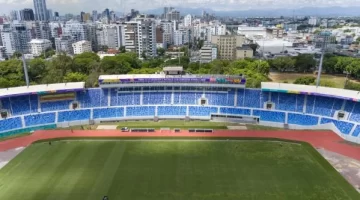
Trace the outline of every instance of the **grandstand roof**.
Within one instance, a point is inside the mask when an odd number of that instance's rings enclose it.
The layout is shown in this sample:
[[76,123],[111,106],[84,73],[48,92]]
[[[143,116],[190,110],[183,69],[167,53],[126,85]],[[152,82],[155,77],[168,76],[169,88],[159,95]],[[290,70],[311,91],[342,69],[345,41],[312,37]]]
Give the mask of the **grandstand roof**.
[[27,87],[28,86],[18,87],[0,89],[0,98],[14,96],[26,95],[30,94],[49,93],[63,92],[72,91],[83,90],[85,86],[85,82],[71,82],[67,83],[48,84],[40,85],[34,85]]
[[325,87],[319,87],[307,85],[288,84],[282,83],[266,82],[262,82],[261,85],[261,89],[264,91],[282,92],[285,93],[306,94],[322,96],[333,97],[350,100],[356,101],[360,101],[360,92],[358,91],[342,89]]

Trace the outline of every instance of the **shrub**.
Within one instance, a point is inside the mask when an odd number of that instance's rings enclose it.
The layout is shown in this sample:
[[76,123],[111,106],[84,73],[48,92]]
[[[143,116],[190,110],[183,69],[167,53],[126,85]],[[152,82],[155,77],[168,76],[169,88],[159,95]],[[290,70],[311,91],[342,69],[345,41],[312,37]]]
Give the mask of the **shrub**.
[[309,76],[304,76],[306,77],[301,77],[296,79],[294,82],[294,84],[298,84],[309,85],[315,82],[315,77]]

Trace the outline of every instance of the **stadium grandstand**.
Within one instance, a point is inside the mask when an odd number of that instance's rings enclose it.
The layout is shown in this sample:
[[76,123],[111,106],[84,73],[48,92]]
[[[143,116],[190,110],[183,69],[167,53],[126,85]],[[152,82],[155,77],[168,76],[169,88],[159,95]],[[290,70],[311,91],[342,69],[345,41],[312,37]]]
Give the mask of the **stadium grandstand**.
[[251,89],[245,88],[246,79],[243,75],[236,76],[214,75],[197,75],[185,74],[181,68],[167,68],[160,74],[124,75],[100,75],[99,80],[99,88],[85,88],[83,82],[42,85],[4,89],[0,89],[0,136],[4,137],[25,132],[41,129],[52,129],[56,127],[91,124],[107,121],[113,121],[135,119],[187,119],[216,120],[242,122],[293,129],[327,129],[332,130],[346,140],[360,143],[360,92],[354,91],[322,87],[263,82],[260,89]]

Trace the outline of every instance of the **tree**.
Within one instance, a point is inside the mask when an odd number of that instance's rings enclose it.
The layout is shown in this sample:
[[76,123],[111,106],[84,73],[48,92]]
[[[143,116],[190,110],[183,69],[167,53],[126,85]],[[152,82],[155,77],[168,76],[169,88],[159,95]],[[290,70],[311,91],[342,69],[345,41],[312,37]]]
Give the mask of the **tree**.
[[78,72],[82,73],[87,74],[91,71],[90,64],[94,62],[99,62],[100,60],[99,56],[96,54],[92,52],[84,52],[84,53],[76,55],[73,59],[74,64],[73,67],[72,71],[74,72]]
[[290,57],[279,57],[270,61],[270,64],[271,68],[275,69],[281,72],[289,71],[294,69],[295,61],[295,60]]
[[260,46],[256,43],[251,43],[250,45],[249,43],[249,47],[253,50],[253,54],[254,56],[257,50]]
[[28,68],[29,67],[28,71],[29,77],[30,82],[34,82],[39,83],[41,79],[42,79],[46,72],[46,61],[40,58],[36,58],[31,60],[30,61]]
[[334,74],[339,73],[335,66],[336,66],[336,65],[338,61],[338,56],[336,56],[332,54],[325,54],[324,57],[323,64],[323,68],[326,73]]
[[163,48],[158,48],[157,51],[158,56],[162,56],[161,57],[165,55],[165,49]]
[[25,79],[23,71],[22,62],[21,60],[13,59],[12,59],[0,62],[0,88],[4,88],[20,86],[25,84]]
[[130,72],[132,70],[131,66],[132,65],[125,60],[120,58],[122,57],[118,56],[121,55],[120,53],[119,55],[115,56],[108,57],[104,57],[101,61],[101,67],[104,71],[104,73],[111,74],[126,74]]
[[309,76],[306,76],[298,78],[294,81],[294,84],[298,84],[309,85],[313,84],[315,81],[315,77]]
[[298,72],[308,72],[312,69],[314,69],[316,65],[316,61],[313,56],[314,55],[308,54],[299,54],[295,59],[295,70]]
[[126,50],[125,46],[120,46],[119,49],[120,53],[125,53],[126,51]]
[[64,77],[64,81],[67,82],[83,82],[87,80],[87,75],[81,73],[75,72],[69,72],[71,73],[67,73]]
[[146,52],[145,50],[144,50],[141,55],[141,56],[145,61],[147,57]]
[[224,73],[226,69],[230,63],[228,60],[215,60],[210,63],[209,64],[210,70],[209,68],[208,74],[224,74]]
[[21,57],[22,55],[23,54],[17,51],[15,51],[11,57],[12,58],[16,58],[17,59]]
[[108,46],[104,45],[100,45],[102,46],[99,46],[99,51],[107,52],[108,50]]

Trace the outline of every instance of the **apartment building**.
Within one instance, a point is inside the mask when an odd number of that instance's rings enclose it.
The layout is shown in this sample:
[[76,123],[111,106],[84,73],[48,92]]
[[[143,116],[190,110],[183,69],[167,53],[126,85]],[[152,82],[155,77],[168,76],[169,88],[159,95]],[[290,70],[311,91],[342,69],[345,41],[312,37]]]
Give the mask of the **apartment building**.
[[218,49],[218,57],[219,59],[228,60],[232,60],[237,59],[237,56],[236,51],[237,47],[241,47],[244,43],[245,39],[245,36],[241,35],[220,35],[216,36],[212,36],[211,40],[213,41],[210,43],[217,45]]
[[208,63],[216,59],[217,59],[217,49],[216,45],[214,45],[210,43],[207,43],[203,45],[203,46],[200,50],[200,63]]
[[29,42],[31,49],[31,54],[33,54],[33,56],[39,56],[52,46],[51,41],[46,39],[33,39]]
[[136,19],[136,21],[126,22],[124,27],[125,43],[125,50],[135,52],[141,59],[143,52],[144,52],[146,56],[151,57],[157,56],[156,55],[156,26],[154,21],[150,19]]
[[79,41],[72,44],[72,47],[75,55],[77,54],[81,54],[85,52],[90,52],[92,51],[91,46],[91,42],[84,40],[80,41]]

